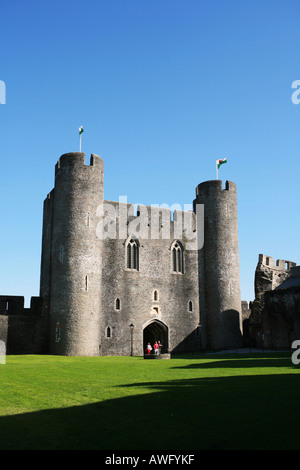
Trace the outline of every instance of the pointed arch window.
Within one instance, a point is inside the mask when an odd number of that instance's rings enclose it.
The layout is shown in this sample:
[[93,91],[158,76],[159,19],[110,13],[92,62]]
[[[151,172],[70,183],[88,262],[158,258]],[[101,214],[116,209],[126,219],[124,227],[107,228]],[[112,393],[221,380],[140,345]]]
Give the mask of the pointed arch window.
[[106,329],[106,337],[109,338],[111,337],[111,328],[108,326]]
[[120,298],[117,298],[115,301],[115,310],[120,311],[121,309],[121,303]]
[[139,244],[137,239],[132,238],[127,242],[126,251],[126,267],[129,269],[139,270]]
[[173,244],[172,248],[171,253],[172,260],[171,258],[172,266],[172,271],[175,272],[179,273],[183,273],[183,250],[182,245],[178,242],[177,241]]

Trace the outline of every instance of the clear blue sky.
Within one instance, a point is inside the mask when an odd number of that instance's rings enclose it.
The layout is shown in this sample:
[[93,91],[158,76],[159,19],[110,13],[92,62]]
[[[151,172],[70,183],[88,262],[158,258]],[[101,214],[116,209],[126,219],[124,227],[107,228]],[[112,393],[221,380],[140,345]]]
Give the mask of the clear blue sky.
[[131,203],[182,205],[192,203],[197,184],[215,178],[215,159],[228,157],[228,164],[221,167],[218,178],[233,180],[237,185],[242,299],[253,300],[254,273],[259,253],[300,263],[299,233],[300,193],[299,184],[300,106],[292,103],[292,82],[300,79],[300,5],[298,0],[105,0],[65,1],[2,0],[1,5],[0,42],[1,46],[0,77],[6,84],[6,105],[0,105],[0,145],[1,167],[0,202],[1,228],[0,237],[1,255],[0,294],[24,295],[29,306],[30,296],[39,294],[40,261],[43,200],[54,185],[54,165],[62,153],[79,150],[78,127],[84,125],[82,149],[89,156],[92,152],[102,156],[105,164],[105,199],[116,200],[124,194]]

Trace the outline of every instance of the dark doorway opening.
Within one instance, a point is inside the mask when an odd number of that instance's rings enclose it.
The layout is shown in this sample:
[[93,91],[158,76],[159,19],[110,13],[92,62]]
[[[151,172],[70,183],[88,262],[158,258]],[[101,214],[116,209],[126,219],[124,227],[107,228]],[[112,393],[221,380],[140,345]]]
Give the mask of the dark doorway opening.
[[[143,335],[143,349],[146,354],[146,347],[149,341],[153,349],[154,342],[159,340],[162,345],[161,354],[168,353],[168,327],[163,323],[157,320],[153,320],[148,326],[144,328]],[[150,352],[154,354],[154,349]]]

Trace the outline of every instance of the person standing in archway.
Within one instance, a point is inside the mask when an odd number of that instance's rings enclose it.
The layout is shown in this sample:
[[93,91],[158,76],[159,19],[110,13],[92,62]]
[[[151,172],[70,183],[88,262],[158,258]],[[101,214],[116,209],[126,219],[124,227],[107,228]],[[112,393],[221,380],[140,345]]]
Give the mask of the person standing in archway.
[[158,355],[159,353],[159,345],[156,340],[154,344],[154,349],[155,355]]
[[147,347],[147,354],[151,354],[150,353],[152,349],[150,342],[148,342]]

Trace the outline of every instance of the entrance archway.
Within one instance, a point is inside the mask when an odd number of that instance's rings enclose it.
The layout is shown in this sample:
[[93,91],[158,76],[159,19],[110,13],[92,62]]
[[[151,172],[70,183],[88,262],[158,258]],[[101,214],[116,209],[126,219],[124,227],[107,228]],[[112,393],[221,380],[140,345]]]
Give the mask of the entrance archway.
[[146,346],[149,341],[153,349],[154,342],[159,340],[162,345],[161,352],[163,354],[168,353],[169,344],[168,341],[168,327],[162,322],[158,320],[153,320],[144,328],[143,333],[143,347],[144,353],[146,350]]

